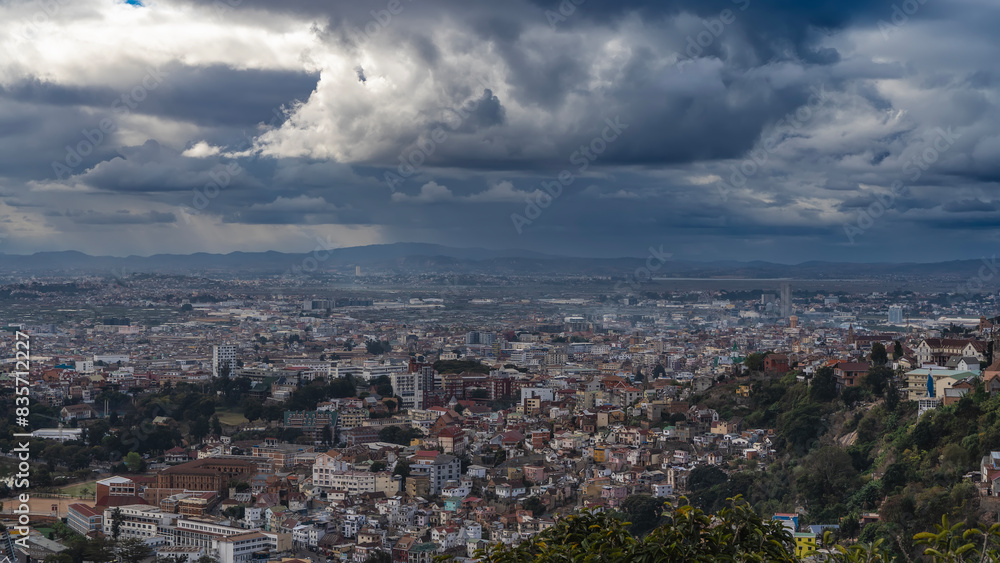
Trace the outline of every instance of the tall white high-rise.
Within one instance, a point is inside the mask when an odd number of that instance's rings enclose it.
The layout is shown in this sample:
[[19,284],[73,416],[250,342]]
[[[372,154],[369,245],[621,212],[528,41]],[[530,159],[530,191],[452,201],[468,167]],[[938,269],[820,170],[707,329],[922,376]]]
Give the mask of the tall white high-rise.
[[889,306],[888,315],[888,324],[893,325],[901,325],[903,322],[902,307],[897,305]]
[[213,377],[220,377],[220,371],[227,367],[230,375],[236,366],[236,345],[213,345],[212,365],[213,373]]
[[782,318],[787,318],[793,314],[793,309],[790,285],[789,283],[782,283],[780,287],[780,313]]

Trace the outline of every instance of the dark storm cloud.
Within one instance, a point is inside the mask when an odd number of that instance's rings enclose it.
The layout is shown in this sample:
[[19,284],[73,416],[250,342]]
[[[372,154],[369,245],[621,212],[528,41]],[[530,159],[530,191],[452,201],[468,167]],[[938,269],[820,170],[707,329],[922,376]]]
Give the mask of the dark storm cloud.
[[[191,123],[218,131],[215,136],[221,141],[246,144],[244,130],[252,130],[260,123],[279,125],[283,120],[282,108],[308,97],[319,77],[308,73],[232,69],[221,65],[195,67],[174,63],[155,71],[164,75],[156,87],[143,91],[141,101],[122,102],[122,96],[129,96],[132,89],[116,90],[110,88],[60,85],[34,78],[25,78],[0,88],[0,175],[23,179],[63,179],[69,172],[78,173],[115,157],[122,144],[120,133],[126,114],[144,115]],[[111,124],[109,130],[99,131],[102,119]],[[136,80],[136,88],[141,87],[141,80]]]
[[233,69],[223,65],[193,66],[175,64],[164,67],[167,78],[159,89],[142,103],[138,111],[152,115],[211,126],[230,127],[250,127],[260,122],[269,122],[280,108],[289,106],[297,100],[305,100],[316,86],[318,75],[298,72],[252,69]]
[[[600,164],[677,164],[709,159],[735,158],[750,150],[764,128],[799,108],[820,82],[820,76],[776,83],[767,66],[784,61],[807,67],[829,67],[842,59],[835,48],[813,44],[826,33],[836,31],[859,19],[872,26],[885,5],[875,2],[834,2],[800,3],[757,0],[600,3],[580,4],[564,23],[549,28],[545,12],[559,7],[557,2],[510,2],[502,6],[483,3],[458,5],[433,1],[401,3],[398,14],[386,16],[387,4],[378,0],[336,5],[320,2],[294,2],[287,5],[248,0],[233,10],[247,17],[260,11],[301,14],[326,19],[328,26],[321,32],[329,41],[368,45],[392,37],[403,41],[402,50],[415,51],[458,106],[470,95],[461,92],[463,81],[441,66],[441,46],[420,30],[453,25],[471,32],[478,44],[487,44],[504,63],[506,90],[478,108],[479,112],[516,104],[557,112],[571,104],[580,106],[593,122],[579,121],[578,131],[546,132],[551,138],[541,147],[524,141],[538,132],[502,128],[490,132],[488,141],[477,135],[461,135],[503,121],[502,113],[490,122],[475,118],[462,123],[449,142],[425,158],[426,166],[510,169],[557,167],[601,130],[603,118],[618,116],[632,125],[628,135],[602,155]],[[594,41],[603,33],[631,17],[639,17],[644,32],[653,37],[653,45],[638,47],[624,58],[613,83],[593,90]],[[686,40],[706,31],[706,24],[697,23],[680,28],[671,20],[684,11],[715,21],[725,9],[736,16],[698,57],[721,56],[721,68],[701,57],[682,70],[670,58],[685,57]],[[420,131],[399,134],[397,146],[378,153],[367,164],[389,164],[413,145]],[[821,80],[833,88],[844,78],[826,77]],[[432,119],[422,134],[426,136],[438,123]],[[355,117],[357,128],[364,128],[364,114]],[[365,83],[370,73],[362,71],[358,77]],[[882,77],[889,69],[871,69]],[[448,108],[427,108],[437,113]]]
[[997,204],[992,201],[984,201],[977,199],[970,199],[966,200],[958,200],[944,203],[942,210],[951,213],[964,213],[989,212],[997,210]]
[[[946,257],[949,247],[975,252],[996,225],[995,182],[1000,179],[1000,121],[993,33],[1000,13],[988,4],[966,12],[930,2],[884,37],[878,21],[891,21],[892,2],[757,0],[584,2],[555,22],[561,1],[466,2],[403,0],[392,14],[389,0],[351,2],[242,0],[234,9],[210,15],[221,31],[238,26],[282,35],[309,30],[309,47],[273,60],[300,60],[302,69],[233,69],[231,63],[163,64],[168,78],[132,112],[142,126],[108,136],[57,189],[82,207],[71,216],[55,205],[50,220],[109,228],[117,224],[171,225],[181,213],[163,212],[162,204],[192,207],[192,197],[232,164],[240,168],[195,217],[230,227],[276,231],[286,225],[374,227],[385,239],[521,247],[575,255],[643,255],[649,245],[665,244],[678,258],[758,258],[784,261],[883,257],[887,241],[903,241],[897,259],[927,258],[924,248]],[[0,82],[0,173],[9,183],[0,187],[10,207],[28,211],[52,189],[50,163],[98,122],[121,91],[39,78],[40,72]],[[574,180],[520,232],[510,220],[565,169]],[[444,130],[401,186],[390,189],[382,178],[438,129]],[[853,245],[843,235],[843,224],[872,209],[879,196],[888,203]],[[937,128],[954,128],[958,140],[924,160]],[[614,141],[595,145],[609,119],[626,125]],[[592,145],[602,150],[581,169],[578,156]],[[830,94],[820,106],[809,102],[816,87]],[[692,54],[690,42],[706,32],[712,37]],[[39,183],[38,194],[16,182],[20,179]],[[896,180],[908,187],[885,200]],[[731,10],[733,22],[716,25],[724,10]],[[919,178],[912,178],[914,158],[921,162]],[[445,116],[466,107],[458,121]]]
[[[83,140],[82,131],[96,128],[100,120],[72,105],[43,106],[27,101],[21,102],[9,98],[0,100],[0,176],[19,181],[56,179],[53,163],[65,163],[71,149]],[[91,153],[82,157],[75,169],[79,172],[95,164],[114,157],[117,148],[113,141],[105,141],[94,147]],[[109,107],[107,115],[111,114]]]
[[[229,68],[223,65],[195,66],[173,63],[151,71],[158,77],[158,83],[129,106],[130,113],[163,117],[210,126],[249,127],[272,118],[275,110],[308,97],[318,81],[318,75],[300,72]],[[0,100],[55,106],[82,106],[103,111],[108,115],[123,115],[111,111],[115,101],[130,94],[130,87],[120,91],[105,87],[73,87],[46,82],[31,76],[8,86],[0,86]],[[136,81],[135,88],[142,87],[141,81]],[[232,92],[239,92],[239,96],[232,96]]]
[[0,85],[0,99],[44,105],[63,106],[87,106],[91,107],[108,106],[121,94],[110,88],[84,87],[71,87],[44,81],[36,77],[29,77],[8,86]]
[[[213,182],[213,175],[221,175],[227,165],[226,161],[216,158],[197,159],[184,157],[176,151],[151,140],[138,147],[123,147],[119,157],[104,162],[79,176],[80,180],[97,189],[115,192],[142,194],[154,194],[167,192],[188,191]],[[237,192],[240,188],[259,186],[259,182],[251,174],[240,174],[229,181],[226,189]]]

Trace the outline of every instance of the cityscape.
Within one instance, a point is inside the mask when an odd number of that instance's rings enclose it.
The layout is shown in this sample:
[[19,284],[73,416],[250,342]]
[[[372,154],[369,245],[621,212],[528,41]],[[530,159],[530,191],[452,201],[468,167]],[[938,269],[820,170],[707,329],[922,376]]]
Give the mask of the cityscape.
[[985,0],[860,2],[516,0],[500,3],[429,0],[9,0],[0,5],[0,407],[0,563],[348,563],[999,562],[1000,552],[1000,282],[997,181],[1000,72],[994,57],[1000,5]]
[[[421,272],[371,271],[347,264],[339,271],[299,278],[278,274],[225,279],[191,275],[130,274],[117,277],[48,273],[49,280],[5,284],[5,344],[21,333],[31,338],[29,444],[33,456],[26,555],[41,561],[80,549],[69,537],[135,541],[149,547],[146,557],[183,561],[342,560],[430,561],[441,555],[470,560],[490,544],[520,545],[579,510],[622,511],[635,526],[653,526],[657,503],[687,498],[713,509],[739,493],[790,530],[798,555],[819,548],[824,530],[846,530],[855,535],[900,517],[880,514],[888,501],[905,502],[906,494],[878,488],[906,466],[898,455],[917,455],[906,425],[956,413],[972,395],[1000,392],[1000,358],[993,360],[997,296],[931,291],[856,291],[872,281],[743,280],[746,289],[720,288],[733,282],[699,281],[693,290],[685,279],[645,281],[636,294],[621,288],[628,275],[554,277],[547,283],[498,275],[463,275],[462,284],[427,280]],[[978,460],[944,448],[963,463],[938,467],[954,495],[961,491],[966,515],[995,514],[1000,450]],[[5,443],[5,497],[18,488],[14,465],[20,437]],[[13,400],[18,358],[5,359],[2,380]],[[835,465],[836,473],[804,477],[795,467]],[[16,518],[20,504],[15,496],[4,501],[4,518]],[[906,448],[896,453],[878,435],[893,432]],[[804,399],[816,412],[798,412],[777,407]],[[766,494],[778,479],[790,488]]]

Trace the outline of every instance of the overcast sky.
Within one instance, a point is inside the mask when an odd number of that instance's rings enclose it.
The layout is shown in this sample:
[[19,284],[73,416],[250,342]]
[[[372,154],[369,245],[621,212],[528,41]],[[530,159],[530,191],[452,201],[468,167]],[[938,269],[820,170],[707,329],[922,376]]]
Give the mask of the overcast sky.
[[303,252],[315,249],[317,237],[345,246],[412,241],[495,248],[521,248],[577,256],[644,256],[651,245],[684,259],[926,261],[992,256],[998,249],[1000,152],[1000,4],[993,0],[842,1],[756,0],[609,1],[269,0],[0,0],[0,253],[71,250],[108,255],[273,250]]

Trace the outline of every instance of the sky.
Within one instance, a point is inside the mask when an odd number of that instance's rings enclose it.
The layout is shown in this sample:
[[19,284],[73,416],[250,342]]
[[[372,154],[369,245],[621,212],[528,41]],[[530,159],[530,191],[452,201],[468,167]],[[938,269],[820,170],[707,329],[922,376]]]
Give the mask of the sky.
[[928,262],[993,256],[1000,242],[997,183],[1000,172],[1000,38],[1000,4],[992,0],[850,0],[468,1],[418,0],[0,0],[0,248],[2,254],[73,250],[99,255],[251,251],[309,252],[321,240],[338,247],[399,242],[428,242],[460,247],[517,248],[571,256],[646,256],[652,246],[680,259],[713,260]]

